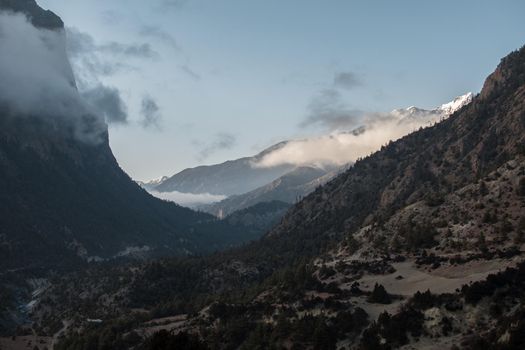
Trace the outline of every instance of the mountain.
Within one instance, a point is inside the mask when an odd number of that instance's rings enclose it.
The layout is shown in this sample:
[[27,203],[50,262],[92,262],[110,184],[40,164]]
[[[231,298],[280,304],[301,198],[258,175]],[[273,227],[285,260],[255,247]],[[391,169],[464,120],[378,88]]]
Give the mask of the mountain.
[[156,179],[153,179],[149,181],[145,182],[141,181],[137,181],[137,184],[143,188],[148,191],[153,191],[155,188],[156,187],[168,179],[170,177],[164,176],[163,176]]
[[[97,340],[108,346],[141,346],[145,349],[161,349],[192,344],[193,348],[242,349],[266,348],[359,349],[425,348],[444,349],[522,349],[525,326],[525,266],[524,262],[525,222],[525,51],[524,47],[507,56],[487,79],[480,94],[445,120],[390,143],[368,157],[358,160],[353,166],[294,205],[274,228],[260,240],[244,247],[206,257],[158,261],[133,269],[122,267],[96,273],[96,278],[69,276],[48,291],[33,317],[45,330],[63,314],[75,315],[76,322],[67,324],[73,330],[86,330],[80,336],[74,332],[61,342],[59,349],[81,349]],[[104,324],[88,329],[85,319],[92,314],[103,319]],[[121,282],[106,283],[100,276],[125,275]],[[101,292],[104,300],[114,301],[100,306]],[[86,291],[79,299],[78,290]],[[128,310],[142,310],[134,314]]]
[[[54,13],[40,9],[34,0],[15,1],[0,0],[0,10],[9,11],[5,18],[20,26],[27,27],[25,33],[36,33],[34,37],[18,38],[18,49],[31,45],[42,48],[35,54],[52,55],[53,59],[42,62],[36,57],[14,57],[19,60],[31,60],[32,69],[1,67],[16,77],[25,78],[26,71],[32,72],[46,62],[53,66],[49,71],[36,72],[30,82],[19,81],[19,86],[28,86],[18,95],[1,94],[0,102],[0,270],[25,268],[66,267],[84,261],[105,259],[138,250],[168,254],[185,254],[211,251],[237,244],[246,238],[241,231],[229,227],[208,214],[200,213],[154,198],[132,181],[118,165],[109,146],[107,126],[103,120],[85,110],[69,74],[71,68],[65,55],[63,23]],[[19,28],[4,27],[2,31],[2,40],[9,38],[9,31]],[[25,23],[20,11],[30,19],[30,23]],[[31,86],[40,86],[31,97]],[[10,57],[10,51],[4,51],[3,58]],[[33,99],[38,101],[31,110]]]
[[51,11],[42,9],[34,0],[0,0],[0,10],[24,13],[35,27],[55,30],[59,30],[63,29],[64,24],[60,17],[55,14]]
[[[383,223],[398,210],[435,194],[442,196],[476,181],[512,159],[521,157],[521,151],[525,136],[522,131],[525,126],[521,117],[523,104],[519,97],[522,63],[518,63],[525,50],[521,50],[504,59],[498,69],[488,78],[482,91],[473,101],[457,111],[449,118],[435,125],[413,133],[385,146],[381,150],[358,162],[345,173],[314,192],[290,211],[282,223],[271,232],[269,236],[290,235],[300,235],[306,230],[315,237],[326,235],[339,235],[376,222]],[[494,76],[500,77],[500,71],[512,71],[507,81],[500,80],[493,84]],[[498,87],[493,95],[486,93],[494,84]]]
[[[446,118],[465,106],[471,103],[474,97],[474,95],[470,92],[463,95],[458,96],[451,101],[440,106],[434,109],[430,110],[423,109],[413,106],[403,109],[394,109],[391,113],[397,116],[400,122],[406,122],[411,119],[416,120],[420,120],[431,117],[432,115],[436,115],[443,118]],[[429,123],[432,120],[428,120]]]
[[[277,200],[293,204],[313,191],[319,186],[326,183],[344,170],[344,166],[338,167],[331,165],[325,165],[324,168],[309,166],[300,166],[268,184],[244,194],[232,196],[216,203],[200,207],[200,209],[220,217],[228,215],[236,210],[245,208],[261,202]],[[427,126],[438,121],[445,119],[458,110],[472,102],[474,94],[469,93],[457,97],[452,101],[431,110],[427,110],[415,107],[394,110],[386,116],[394,119],[396,124],[407,125],[413,125],[413,127]],[[365,135],[371,128],[370,124],[366,124],[348,132],[342,132],[338,135],[344,135],[348,134],[355,137]],[[292,143],[292,141],[273,151],[278,152]],[[329,136],[336,138],[338,134]],[[265,156],[273,153],[267,152]],[[304,140],[306,144],[310,141]]]
[[170,177],[154,187],[154,190],[160,192],[177,192],[198,194],[205,193],[216,195],[224,195],[228,196],[245,193],[261,186],[265,185],[293,169],[294,165],[281,165],[276,167],[266,168],[260,168],[254,166],[259,160],[267,154],[284,146],[287,142],[282,142],[271,147],[252,157],[246,157],[229,161],[219,164],[186,169]]
[[246,208],[239,209],[225,217],[224,220],[234,227],[240,226],[249,231],[253,231],[252,236],[259,238],[258,236],[262,232],[266,233],[274,226],[277,224],[291,206],[291,204],[286,202],[276,200],[260,202]]
[[[226,215],[238,209],[247,207],[263,201],[278,200],[293,203],[300,197],[304,197],[319,185],[333,176],[332,170],[352,163],[358,158],[377,150],[381,145],[423,126],[427,126],[446,118],[457,110],[471,102],[474,95],[469,93],[458,97],[450,102],[431,110],[412,107],[400,109],[366,118],[361,126],[348,132],[344,131],[305,139],[285,141],[275,145],[254,156],[226,162],[220,164],[187,169],[169,178],[164,177],[148,183],[139,183],[146,189],[160,198],[183,201],[183,193],[200,194],[217,201],[217,195],[225,195],[230,197],[218,203],[198,207],[217,216]],[[381,129],[390,129],[395,131],[384,133]],[[320,180],[312,182],[316,173]]]
[[474,96],[470,91],[469,93],[457,97],[452,101],[448,103],[442,105],[437,109],[440,111],[448,115],[450,115],[454,113],[465,106],[471,103],[474,97]]
[[338,174],[339,168],[332,170],[306,166],[302,167],[298,167],[266,185],[244,194],[231,196],[217,203],[200,207],[201,210],[212,214],[220,218],[230,215],[236,211],[250,207],[260,203],[276,201],[293,204],[312,191],[317,187],[327,182]]

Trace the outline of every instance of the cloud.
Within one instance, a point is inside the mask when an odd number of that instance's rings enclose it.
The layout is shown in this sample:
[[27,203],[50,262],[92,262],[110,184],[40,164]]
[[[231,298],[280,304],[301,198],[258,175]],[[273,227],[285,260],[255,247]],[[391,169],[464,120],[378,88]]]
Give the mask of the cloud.
[[236,138],[234,135],[227,133],[219,133],[214,136],[214,139],[207,143],[195,142],[193,143],[197,146],[202,146],[197,157],[198,160],[201,161],[209,157],[216,152],[220,150],[230,149],[235,146],[236,142]]
[[93,141],[98,140],[106,130],[105,122],[93,115],[91,110],[78,93],[72,69],[66,54],[64,31],[58,30],[36,29],[24,15],[0,12],[0,104],[8,109],[13,115],[39,117],[49,121],[59,118],[66,121],[72,125],[75,135],[83,139]]
[[318,126],[330,130],[347,129],[356,126],[361,120],[363,113],[358,110],[348,108],[343,102],[340,93],[334,89],[326,89],[321,91],[313,98],[308,106],[308,114],[306,119],[300,123],[300,127]]
[[358,75],[352,72],[339,72],[335,74],[333,83],[334,87],[350,90],[363,85],[362,81]]
[[178,51],[181,50],[175,38],[169,33],[157,26],[143,26],[139,32],[140,35],[157,39],[165,43]]
[[96,47],[95,42],[93,37],[87,33],[81,32],[78,29],[71,27],[66,28],[67,40],[67,51],[71,57],[76,58],[81,55],[95,51]]
[[81,95],[96,113],[100,116],[104,117],[107,122],[111,124],[127,124],[128,120],[127,108],[121,97],[119,90],[115,88],[109,87],[100,84],[92,88],[82,92]]
[[156,58],[160,55],[155,51],[154,51],[149,43],[133,44],[125,44],[113,41],[96,47],[98,51],[114,55],[127,56],[133,58]]
[[156,58],[159,54],[153,49],[149,43],[134,43],[130,44],[113,41],[107,42],[99,45],[92,36],[73,27],[67,27],[68,45],[68,53],[74,58],[87,54],[91,54],[96,52],[122,56],[127,56],[133,58]]
[[[107,43],[99,44],[91,35],[81,32],[75,28],[68,28],[68,52],[73,62],[73,66],[77,77],[79,89],[82,95],[96,111],[105,117],[108,123],[127,124],[128,118],[127,107],[118,88],[105,86],[101,81],[104,77],[113,75],[124,70],[134,70],[132,66],[127,63],[126,59],[152,59],[158,56],[149,43],[139,44],[125,44],[112,41]],[[145,99],[142,103],[142,115],[143,119],[141,123],[144,127],[158,126],[159,118],[158,107],[153,99]]]
[[93,83],[99,83],[98,78],[102,76],[110,76],[125,68],[124,64],[118,61],[111,60],[101,57],[93,37],[86,33],[81,32],[74,28],[67,28],[67,52],[71,60],[78,80],[82,89],[82,84]]
[[67,52],[72,62],[77,78],[83,83],[99,83],[98,78],[113,75],[120,71],[127,70],[135,70],[136,68],[129,64],[129,59],[152,59],[156,58],[160,55],[153,49],[149,43],[133,44],[124,44],[113,41],[99,45],[92,36],[75,28],[67,27]]
[[180,205],[192,208],[194,208],[200,205],[213,203],[218,202],[226,198],[226,196],[220,195],[215,195],[207,193],[196,194],[190,193],[183,193],[175,191],[173,192],[160,192],[152,191],[149,193],[158,198],[174,202]]
[[160,122],[161,118],[160,109],[157,103],[152,97],[148,96],[144,96],[142,100],[141,109],[141,114],[142,118],[141,125],[145,128],[155,128],[159,130],[161,129]]
[[199,81],[201,78],[200,74],[197,73],[188,66],[189,65],[184,64],[179,66],[180,69],[191,78],[196,81]]
[[285,164],[322,166],[331,165],[342,165],[355,162],[358,158],[366,156],[380,149],[380,147],[392,140],[396,140],[422,127],[428,126],[448,116],[447,112],[439,109],[430,111],[413,108],[395,110],[389,113],[368,113],[361,116],[362,125],[350,131],[336,131],[329,134],[305,139],[289,141],[281,147],[266,155],[253,166],[260,167],[272,167]]

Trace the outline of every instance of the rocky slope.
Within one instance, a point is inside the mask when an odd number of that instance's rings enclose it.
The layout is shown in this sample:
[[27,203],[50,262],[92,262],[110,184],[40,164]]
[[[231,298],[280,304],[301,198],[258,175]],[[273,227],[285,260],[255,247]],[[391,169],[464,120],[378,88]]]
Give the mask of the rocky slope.
[[[82,317],[101,317],[107,323],[86,331],[84,336],[71,337],[62,343],[64,349],[79,349],[97,334],[106,333],[105,341],[122,350],[139,344],[145,349],[162,349],[162,343],[174,346],[191,343],[196,348],[228,349],[281,348],[350,349],[458,349],[522,349],[525,323],[523,245],[525,221],[525,47],[504,58],[474,101],[437,125],[420,130],[386,146],[375,154],[359,161],[346,172],[315,191],[293,207],[273,230],[261,240],[246,247],[204,258],[159,261],[136,268],[120,267],[87,272],[81,277],[66,277],[47,293],[49,300],[41,304],[34,316],[45,332],[52,332],[49,325],[66,317],[74,329],[85,327]],[[109,283],[111,273],[122,276],[121,283]],[[81,300],[74,292],[79,284],[86,292]],[[57,309],[50,319],[49,304]]]

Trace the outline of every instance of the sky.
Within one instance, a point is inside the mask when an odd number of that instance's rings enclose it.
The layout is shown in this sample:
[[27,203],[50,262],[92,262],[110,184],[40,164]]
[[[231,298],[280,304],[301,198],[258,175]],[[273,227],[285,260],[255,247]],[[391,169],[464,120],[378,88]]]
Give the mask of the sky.
[[358,1],[268,0],[262,1],[230,0],[37,0],[40,5],[57,13],[66,22],[69,53],[79,88],[88,99],[109,107],[102,111],[110,122],[110,143],[120,165],[136,180],[146,180],[176,173],[184,168],[252,155],[279,141],[323,135],[333,131],[334,123],[351,115],[382,112],[414,105],[423,108],[431,109],[467,92],[479,92],[486,76],[492,72],[502,57],[525,44],[525,1],[473,1],[367,0]]

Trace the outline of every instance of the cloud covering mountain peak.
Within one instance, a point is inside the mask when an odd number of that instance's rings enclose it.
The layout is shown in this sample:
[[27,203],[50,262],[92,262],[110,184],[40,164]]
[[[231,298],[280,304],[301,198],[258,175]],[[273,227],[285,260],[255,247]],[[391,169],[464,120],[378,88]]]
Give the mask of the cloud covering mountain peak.
[[0,57],[0,104],[5,116],[12,118],[30,117],[52,122],[59,120],[66,123],[73,132],[74,136],[84,141],[97,142],[102,140],[107,128],[105,121],[95,115],[90,107],[78,93],[73,72],[66,53],[65,40],[65,33],[63,29],[49,29],[35,26],[25,14],[4,11],[0,11],[0,45],[2,53]]
[[378,150],[381,146],[408,134],[422,127],[426,127],[448,117],[456,111],[472,101],[473,95],[469,93],[456,98],[451,102],[432,110],[428,110],[412,107],[401,109],[397,109],[387,113],[374,113],[364,114],[361,120],[362,125],[350,131],[335,131],[329,134],[286,142],[271,152],[266,153],[258,162],[254,163],[254,167],[272,167],[286,164],[300,166],[319,166],[334,165],[338,166],[355,162],[358,158],[366,156]]

